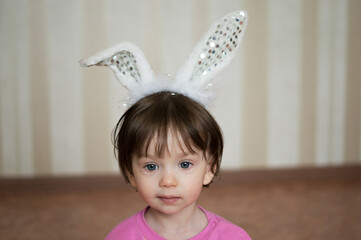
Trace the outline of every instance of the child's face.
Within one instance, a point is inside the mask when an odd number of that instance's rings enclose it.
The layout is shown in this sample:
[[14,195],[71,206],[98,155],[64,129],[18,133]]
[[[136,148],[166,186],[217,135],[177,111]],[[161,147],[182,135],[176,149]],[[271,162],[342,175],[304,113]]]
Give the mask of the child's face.
[[203,151],[197,151],[194,153],[189,153],[183,143],[178,141],[171,133],[168,137],[168,144],[169,152],[166,150],[162,158],[158,157],[155,153],[154,141],[150,144],[147,156],[133,158],[132,166],[133,170],[133,176],[129,174],[129,178],[132,185],[137,188],[142,197],[150,207],[164,214],[174,214],[190,206],[194,206],[196,201],[199,196],[203,186],[209,184],[213,178],[213,174],[211,170],[210,165],[203,155]]

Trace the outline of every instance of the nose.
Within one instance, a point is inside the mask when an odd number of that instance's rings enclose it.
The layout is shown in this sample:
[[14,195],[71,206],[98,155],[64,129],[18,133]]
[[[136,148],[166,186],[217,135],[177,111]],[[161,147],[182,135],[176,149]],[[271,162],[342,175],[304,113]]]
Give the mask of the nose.
[[164,188],[168,188],[177,186],[178,180],[177,182],[177,178],[175,174],[175,173],[168,171],[163,173],[159,183],[160,187]]

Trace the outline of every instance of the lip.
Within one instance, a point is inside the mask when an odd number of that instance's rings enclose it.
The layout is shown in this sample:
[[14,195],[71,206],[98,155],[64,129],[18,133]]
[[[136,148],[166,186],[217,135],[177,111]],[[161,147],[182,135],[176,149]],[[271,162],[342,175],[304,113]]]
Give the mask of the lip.
[[180,198],[181,197],[173,196],[158,196],[159,199],[163,202],[167,204],[173,204],[177,202]]

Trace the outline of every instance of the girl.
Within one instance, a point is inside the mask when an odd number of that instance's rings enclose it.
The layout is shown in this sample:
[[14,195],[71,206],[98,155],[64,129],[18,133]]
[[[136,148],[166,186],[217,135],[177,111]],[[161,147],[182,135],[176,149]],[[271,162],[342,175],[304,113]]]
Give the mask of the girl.
[[219,171],[223,148],[223,140],[220,128],[206,108],[212,96],[207,84],[211,78],[229,63],[243,36],[247,20],[247,14],[241,10],[227,15],[214,24],[196,47],[193,53],[172,81],[154,76],[152,71],[140,49],[129,43],[123,43],[101,52],[90,58],[81,61],[81,66],[101,65],[110,67],[115,73],[119,81],[130,90],[129,108],[120,119],[115,130],[114,139],[119,165],[126,181],[133,185],[147,204],[148,207],[117,225],[107,236],[106,240],[125,239],[175,239],[232,239],[249,240],[250,238],[244,230],[219,216],[205,210],[196,203],[203,187],[208,186]]
[[196,205],[196,201],[201,192],[203,186],[208,186],[219,171],[223,147],[223,141],[221,131],[217,123],[206,109],[198,103],[183,95],[169,92],[160,92],[144,97],[133,105],[122,117],[116,127],[115,145],[118,152],[118,161],[124,176],[137,190],[149,207],[124,221],[114,228],[106,239],[195,239],[250,239],[246,232],[222,218]]

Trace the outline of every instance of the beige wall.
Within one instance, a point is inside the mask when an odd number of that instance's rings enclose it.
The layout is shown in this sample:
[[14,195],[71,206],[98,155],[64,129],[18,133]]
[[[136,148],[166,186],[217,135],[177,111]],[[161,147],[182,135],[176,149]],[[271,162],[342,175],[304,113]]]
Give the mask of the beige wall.
[[122,99],[126,98],[126,91],[117,84],[110,70],[103,68],[79,68],[77,60],[122,41],[132,41],[142,48],[156,73],[175,73],[201,36],[213,22],[225,14],[236,9],[246,9],[250,16],[249,26],[240,50],[232,64],[214,80],[219,89],[217,101],[212,111],[224,130],[226,143],[223,165],[224,169],[293,167],[356,164],[361,162],[361,1],[323,0],[246,0],[242,1],[170,0],[113,0],[103,1],[91,0],[59,1],[1,0],[0,5],[0,77],[0,176],[19,176],[108,173],[117,171],[110,138],[113,126],[123,110]]

